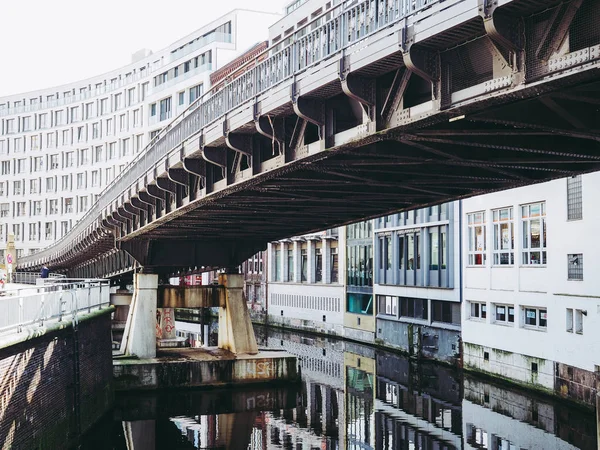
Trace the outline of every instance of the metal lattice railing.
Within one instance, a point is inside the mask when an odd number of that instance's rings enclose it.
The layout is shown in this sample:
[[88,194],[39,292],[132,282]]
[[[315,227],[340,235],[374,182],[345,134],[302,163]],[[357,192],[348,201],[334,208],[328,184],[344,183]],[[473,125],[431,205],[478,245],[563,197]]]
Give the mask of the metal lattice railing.
[[166,156],[183,142],[209,125],[224,117],[228,112],[261,94],[309,67],[366,39],[378,31],[402,20],[407,17],[444,0],[364,0],[357,3],[346,1],[310,21],[293,34],[289,43],[281,49],[271,48],[255,59],[260,62],[219,90],[207,92],[164,128],[159,133],[128,165],[103,192],[95,203],[69,233],[50,247],[34,255],[22,258],[22,263],[51,260],[54,255],[59,255],[63,249],[70,248],[78,239],[101,227],[102,212],[137,183],[140,178],[155,168],[156,163]]
[[110,302],[109,292],[110,286],[108,280],[98,279],[76,279],[56,278],[50,280],[42,286],[21,287],[14,289],[7,288],[0,291],[0,305],[3,312],[0,316],[0,334],[19,333],[26,327],[37,327],[46,325],[50,322],[59,322],[65,320],[77,322],[79,315],[91,312],[96,309],[101,309],[108,306]]

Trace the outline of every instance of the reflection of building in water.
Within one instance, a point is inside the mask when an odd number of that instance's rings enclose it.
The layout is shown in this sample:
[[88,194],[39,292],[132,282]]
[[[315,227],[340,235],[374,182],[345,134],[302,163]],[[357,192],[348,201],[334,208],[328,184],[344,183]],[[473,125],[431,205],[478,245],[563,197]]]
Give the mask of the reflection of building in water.
[[345,352],[344,357],[344,388],[345,406],[344,410],[345,438],[345,449],[374,449],[376,440],[375,433],[374,406],[376,385],[375,368],[376,370],[374,350],[368,348],[350,345],[352,352]]
[[514,449],[536,448],[543,449],[596,449],[595,422],[594,414],[578,410],[574,410],[549,399],[532,398],[530,394],[526,394],[492,385],[466,376],[464,383],[464,399],[462,404],[464,423],[464,434],[465,448]]
[[380,352],[377,356],[377,391],[375,405],[376,436],[377,434],[376,449],[414,448],[457,449],[461,448],[462,422],[460,388],[460,381],[455,373],[449,369],[432,365],[420,366],[406,359]]
[[[326,449],[335,449],[339,448],[341,428],[340,414],[343,409],[343,381],[342,374],[344,361],[343,342],[339,341],[331,341],[324,338],[276,333],[271,333],[267,339],[269,348],[283,348],[288,352],[297,356],[303,379],[299,405],[294,411],[283,411],[281,421],[275,414],[271,419],[275,428],[270,433],[271,443],[284,442],[284,436],[289,442],[297,444],[302,443],[298,448],[309,449],[315,446]],[[282,419],[286,427],[279,426]]]

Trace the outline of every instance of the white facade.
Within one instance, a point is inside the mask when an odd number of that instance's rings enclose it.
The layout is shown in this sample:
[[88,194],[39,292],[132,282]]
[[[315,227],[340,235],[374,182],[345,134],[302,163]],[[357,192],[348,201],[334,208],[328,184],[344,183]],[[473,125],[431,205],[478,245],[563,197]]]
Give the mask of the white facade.
[[209,89],[209,74],[256,43],[267,38],[268,26],[280,16],[275,14],[241,10],[234,10],[153,55],[145,50],[134,54],[130,65],[96,77],[61,86],[0,98],[0,256],[2,260],[8,234],[15,233],[17,257],[30,254],[49,245],[66,234],[91,206],[102,191],[137,153],[141,151],[157,132]]
[[343,247],[338,241],[337,229],[290,239],[268,244],[269,256],[267,309],[270,322],[279,323],[298,328],[310,329],[314,331],[331,332],[343,336],[344,310],[344,293],[343,274],[345,273]]
[[[593,396],[593,382],[580,381],[600,370],[600,279],[596,273],[600,263],[600,240],[597,235],[600,212],[597,206],[597,193],[600,188],[600,172],[476,197],[463,201],[464,245],[464,262],[462,331],[465,366],[549,390],[556,390],[557,383],[570,391],[569,382],[578,383]],[[569,372],[571,380],[566,380],[562,365],[566,365],[564,372]],[[578,372],[573,379],[573,371]]]

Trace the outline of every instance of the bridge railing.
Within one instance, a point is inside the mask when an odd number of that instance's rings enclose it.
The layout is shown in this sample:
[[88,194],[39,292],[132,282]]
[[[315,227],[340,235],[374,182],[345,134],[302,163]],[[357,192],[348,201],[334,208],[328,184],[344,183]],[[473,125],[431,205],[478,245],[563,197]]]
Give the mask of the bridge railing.
[[198,99],[159,132],[149,144],[136,156],[101,194],[99,198],[71,231],[52,246],[32,256],[22,258],[22,262],[35,261],[46,261],[62,248],[71,248],[74,240],[92,227],[99,227],[103,211],[112,203],[121,197],[148,173],[156,170],[158,162],[180,146],[182,142],[223,117],[230,111],[272,88],[281,82],[292,79],[296,74],[368,38],[380,30],[397,23],[409,16],[436,4],[452,0],[365,0],[359,1],[347,0],[314,18],[298,29],[291,37],[286,39],[287,44],[280,49],[276,46],[268,49],[246,65],[255,62],[254,66],[218,90],[212,89]]
[[109,281],[101,279],[61,279],[50,279],[45,285],[13,289],[7,289],[0,291],[0,306],[2,310],[0,317],[0,334],[22,332],[25,327],[40,327],[54,321],[58,322],[66,320],[76,322],[79,316],[108,306],[110,302],[109,292],[110,288]]
[[[18,284],[28,284],[33,285],[37,284],[37,280],[41,279],[39,273],[29,272],[16,272],[12,274],[12,278],[11,282]],[[64,274],[50,273],[48,276],[49,279],[63,279],[67,277]]]

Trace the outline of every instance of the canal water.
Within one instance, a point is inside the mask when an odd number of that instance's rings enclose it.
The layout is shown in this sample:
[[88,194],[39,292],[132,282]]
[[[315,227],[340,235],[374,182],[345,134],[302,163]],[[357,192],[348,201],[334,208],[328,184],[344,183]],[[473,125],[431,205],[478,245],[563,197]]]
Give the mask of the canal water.
[[[413,361],[399,354],[339,340],[257,327],[258,346],[285,350],[297,356],[302,375],[302,383],[286,386],[268,386],[231,390],[224,389],[172,391],[148,394],[117,394],[115,410],[84,439],[82,449],[291,449],[295,450],[340,449],[418,449],[437,450],[466,449],[598,449],[595,413],[554,399],[468,375],[463,376],[451,368],[431,363]],[[210,338],[215,344],[216,334],[213,326]]]

